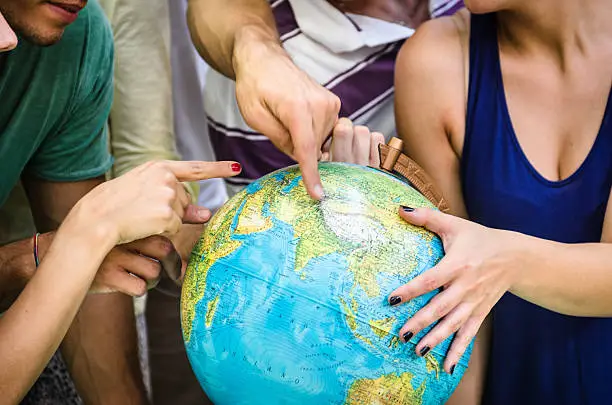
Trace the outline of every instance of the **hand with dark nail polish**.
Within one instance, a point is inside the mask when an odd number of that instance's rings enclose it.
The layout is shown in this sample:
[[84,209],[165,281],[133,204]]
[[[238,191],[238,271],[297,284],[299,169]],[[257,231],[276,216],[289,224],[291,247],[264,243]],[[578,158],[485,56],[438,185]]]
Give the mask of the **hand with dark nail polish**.
[[429,346],[425,346],[420,350],[419,354],[422,358],[424,356],[430,351],[430,347]]

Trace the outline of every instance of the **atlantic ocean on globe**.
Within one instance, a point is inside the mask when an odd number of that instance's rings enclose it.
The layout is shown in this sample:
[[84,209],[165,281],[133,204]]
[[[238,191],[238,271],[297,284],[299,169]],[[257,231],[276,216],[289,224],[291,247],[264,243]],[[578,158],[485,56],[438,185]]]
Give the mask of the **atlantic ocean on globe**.
[[405,182],[387,173],[367,167],[337,163],[322,163],[319,168],[326,196],[319,202],[312,200],[306,193],[298,166],[274,172],[251,184],[228,201],[213,217],[193,251],[182,289],[181,306],[182,329],[187,353],[195,374],[209,398],[216,404],[301,404],[316,405],[339,404],[400,404],[417,405],[442,404],[449,398],[467,367],[469,353],[463,357],[452,376],[443,371],[442,364],[450,343],[450,338],[423,357],[416,356],[414,348],[423,332],[404,345],[398,338],[398,331],[405,321],[433,297],[433,292],[394,309],[387,304],[387,294],[438,262],[444,255],[440,239],[434,234],[406,223],[398,215],[399,206],[433,207],[429,201]]

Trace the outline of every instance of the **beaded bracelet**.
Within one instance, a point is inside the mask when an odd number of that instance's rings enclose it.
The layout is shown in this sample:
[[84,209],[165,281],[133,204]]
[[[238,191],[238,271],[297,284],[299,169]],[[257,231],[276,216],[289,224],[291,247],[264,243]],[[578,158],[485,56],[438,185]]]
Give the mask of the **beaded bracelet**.
[[39,233],[36,233],[33,237],[33,254],[36,267],[40,266],[39,265],[38,245]]

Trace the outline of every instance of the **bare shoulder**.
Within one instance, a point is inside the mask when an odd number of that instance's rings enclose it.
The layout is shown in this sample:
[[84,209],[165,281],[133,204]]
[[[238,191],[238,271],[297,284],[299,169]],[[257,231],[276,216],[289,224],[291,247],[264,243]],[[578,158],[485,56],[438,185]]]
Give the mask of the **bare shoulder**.
[[395,78],[395,115],[398,135],[404,142],[405,152],[417,162],[432,178],[448,201],[454,214],[462,216],[466,215],[460,187],[460,157],[463,144],[467,93],[468,42],[469,14],[462,12],[454,16],[430,21],[421,26],[413,36],[405,42],[398,56]]
[[410,100],[419,100],[419,107],[435,113],[441,124],[450,132],[448,127],[463,126],[465,118],[465,106],[467,91],[467,85],[469,26],[469,13],[464,9],[451,17],[445,17],[429,21],[423,24],[410,39],[405,42],[398,56],[396,68],[396,89],[399,98],[397,114],[401,114],[403,100],[410,104]]

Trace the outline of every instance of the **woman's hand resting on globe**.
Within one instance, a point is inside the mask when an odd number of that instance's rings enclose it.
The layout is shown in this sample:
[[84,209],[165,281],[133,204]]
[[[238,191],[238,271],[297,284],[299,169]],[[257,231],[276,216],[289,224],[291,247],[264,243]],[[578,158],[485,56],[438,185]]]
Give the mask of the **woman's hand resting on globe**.
[[444,368],[450,374],[493,307],[498,301],[513,285],[519,277],[519,272],[526,267],[525,262],[527,255],[522,254],[529,245],[530,237],[518,233],[488,228],[467,220],[426,208],[413,209],[409,207],[400,207],[400,217],[414,225],[424,227],[440,236],[442,240],[446,254],[438,264],[389,294],[389,304],[396,306],[407,303],[412,299],[438,289],[443,288],[429,303],[408,320],[400,330],[399,335],[402,341],[407,341],[424,329],[439,320],[441,321],[423,337],[416,346],[416,353],[422,356],[457,331],[445,361]]
[[352,121],[347,118],[340,118],[334,128],[332,136],[325,144],[323,148],[322,161],[330,161],[350,163],[366,166],[376,167],[380,166],[380,162],[378,146],[385,142],[383,134],[379,132],[371,132],[368,127],[364,126],[354,125]]
[[[67,217],[60,229],[85,236],[94,233],[94,237],[102,240],[101,249],[131,242],[155,235],[169,236],[175,234],[183,223],[202,224],[212,216],[208,209],[192,205],[191,200],[181,182],[204,180],[215,177],[229,177],[237,175],[241,170],[241,166],[235,162],[199,162],[159,161],[146,163],[117,178],[99,185],[78,202]],[[107,289],[122,291],[134,295],[140,295],[145,292],[147,283],[155,283],[160,275],[160,266],[136,266],[133,274],[117,267],[102,267],[98,271],[92,285],[93,291],[103,291]]]

